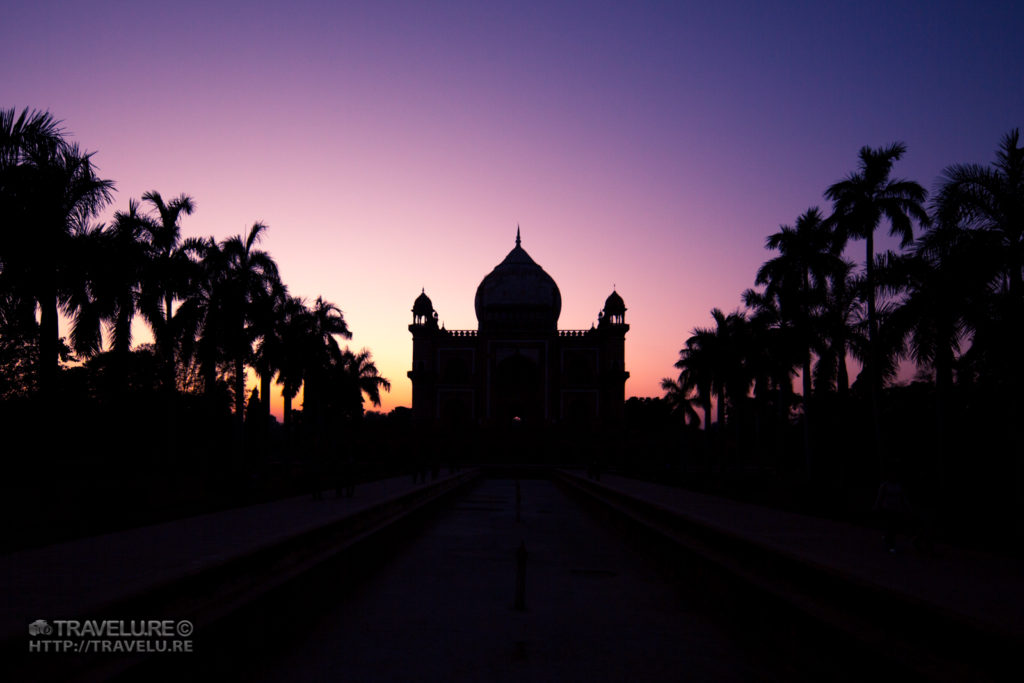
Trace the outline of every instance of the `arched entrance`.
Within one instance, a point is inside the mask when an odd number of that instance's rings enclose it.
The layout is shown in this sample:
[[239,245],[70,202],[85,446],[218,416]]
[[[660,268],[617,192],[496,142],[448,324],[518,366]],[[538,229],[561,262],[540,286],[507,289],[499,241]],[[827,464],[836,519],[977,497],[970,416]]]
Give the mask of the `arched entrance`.
[[540,368],[536,362],[525,356],[517,353],[506,358],[498,363],[492,388],[492,417],[500,423],[509,424],[517,420],[526,424],[533,424],[541,421],[544,416],[543,378]]

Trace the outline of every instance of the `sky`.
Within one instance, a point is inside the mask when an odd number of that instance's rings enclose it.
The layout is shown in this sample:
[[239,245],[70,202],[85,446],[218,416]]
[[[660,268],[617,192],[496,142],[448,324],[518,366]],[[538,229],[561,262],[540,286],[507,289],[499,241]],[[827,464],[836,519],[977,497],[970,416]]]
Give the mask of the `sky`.
[[[626,396],[657,396],[692,328],[709,325],[712,307],[735,310],[767,253],[763,240],[813,205],[829,208],[821,193],[856,169],[858,149],[905,141],[908,151],[893,173],[933,188],[943,168],[959,162],[990,163],[1002,135],[1024,124],[1023,4],[1016,2],[561,2],[555,1],[377,2],[7,2],[0,29],[0,108],[49,110],[118,187],[115,200],[101,221],[148,190],[193,196],[198,210],[181,221],[183,235],[225,239],[263,220],[270,228],[261,246],[272,254],[292,295],[333,301],[345,312],[355,350],[366,346],[393,387],[382,408],[411,404],[411,306],[423,288],[448,329],[476,329],[473,299],[480,280],[512,249],[518,224],[525,249],[558,283],[563,299],[560,329],[589,328],[614,286],[627,303]],[[862,242],[849,253],[863,263]]]

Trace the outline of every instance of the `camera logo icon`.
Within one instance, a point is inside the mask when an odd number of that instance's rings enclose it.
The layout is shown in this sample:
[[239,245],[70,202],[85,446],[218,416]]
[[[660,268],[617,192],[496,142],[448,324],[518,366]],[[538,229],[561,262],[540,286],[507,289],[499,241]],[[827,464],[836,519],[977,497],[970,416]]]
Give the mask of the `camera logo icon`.
[[53,631],[52,627],[48,624],[46,620],[39,619],[29,624],[29,632],[31,636],[47,635],[51,635]]

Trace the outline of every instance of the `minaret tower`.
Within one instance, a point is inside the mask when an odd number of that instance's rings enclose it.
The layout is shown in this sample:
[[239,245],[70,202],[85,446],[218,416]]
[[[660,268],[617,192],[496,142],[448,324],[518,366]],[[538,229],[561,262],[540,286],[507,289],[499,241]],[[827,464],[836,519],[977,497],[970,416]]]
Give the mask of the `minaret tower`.
[[602,358],[602,365],[600,369],[602,402],[609,410],[608,418],[613,421],[621,421],[623,417],[625,396],[624,385],[630,374],[624,368],[624,338],[630,327],[625,321],[626,307],[622,298],[613,287],[613,291],[607,298],[602,312],[599,317],[598,332],[601,338]]
[[417,422],[426,422],[433,418],[436,410],[436,378],[432,362],[438,335],[438,315],[424,289],[416,299],[412,310],[413,322],[408,326],[413,338],[413,369],[406,374],[412,382],[414,418]]

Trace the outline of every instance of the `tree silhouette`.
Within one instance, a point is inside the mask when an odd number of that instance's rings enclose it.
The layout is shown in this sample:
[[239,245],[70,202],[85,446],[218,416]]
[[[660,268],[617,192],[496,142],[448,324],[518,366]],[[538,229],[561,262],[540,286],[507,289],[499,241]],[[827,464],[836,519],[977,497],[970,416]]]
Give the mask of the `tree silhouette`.
[[840,399],[845,400],[848,395],[850,383],[846,360],[851,346],[866,346],[866,339],[861,332],[862,312],[860,293],[865,281],[855,275],[855,264],[841,259],[827,278],[824,302],[817,314],[813,323],[818,332],[816,339],[819,345],[817,351],[818,359],[814,371],[818,391],[829,390],[834,387]]
[[245,405],[245,364],[250,361],[255,333],[251,325],[257,308],[264,299],[271,296],[270,291],[279,279],[277,265],[268,253],[255,248],[267,228],[265,224],[256,221],[246,235],[232,236],[221,244],[226,269],[224,285],[222,289],[224,317],[227,322],[227,350],[234,366],[234,388],[235,414],[238,419],[243,418]]
[[700,417],[695,408],[701,406],[700,398],[690,395],[685,386],[677,379],[663,378],[660,385],[665,394],[665,399],[673,412],[679,415],[685,425],[700,423]]
[[172,393],[176,387],[176,363],[181,360],[182,345],[191,343],[198,320],[195,301],[196,283],[201,276],[201,268],[198,263],[205,251],[205,243],[198,238],[181,239],[180,216],[193,214],[195,204],[190,196],[183,194],[167,203],[158,191],[149,191],[142,196],[143,202],[151,204],[158,216],[141,224],[150,248],[150,261],[147,267],[147,275],[141,287],[140,310],[152,332],[165,390]]
[[841,260],[837,254],[837,241],[817,206],[813,207],[797,218],[795,227],[781,226],[780,231],[766,238],[766,249],[779,251],[779,255],[761,266],[754,282],[766,285],[766,294],[778,298],[781,322],[793,329],[792,341],[797,343],[802,364],[802,392],[804,407],[804,437],[805,457],[809,465],[812,459],[811,428],[812,368],[812,351],[819,345],[817,331],[813,325],[814,315],[823,303],[827,279],[839,266]]
[[348,412],[350,417],[361,417],[363,413],[363,396],[366,396],[374,407],[380,407],[381,401],[380,390],[390,391],[391,387],[390,382],[379,374],[378,370],[372,360],[371,352],[364,348],[356,354],[346,348],[342,355],[342,361],[341,365],[345,378],[346,389],[351,397],[351,407]]
[[[782,440],[788,424],[793,400],[792,380],[795,369],[801,362],[801,347],[797,337],[797,331],[790,325],[783,324],[778,298],[765,292],[749,289],[744,291],[742,298],[747,310],[751,336],[747,353],[755,388],[754,393],[759,418],[772,419],[764,411],[773,403],[775,415],[776,451],[781,454],[783,446]],[[755,444],[761,439],[759,433],[755,438]]]
[[332,370],[342,365],[343,356],[336,337],[351,339],[351,334],[342,312],[335,304],[318,297],[309,311],[307,326],[304,333],[303,388],[304,395],[303,408],[304,418],[311,418],[315,448],[321,448],[325,437],[327,413],[329,408]]
[[279,343],[281,352],[277,362],[279,380],[282,386],[282,394],[284,406],[284,423],[286,434],[291,435],[292,421],[292,403],[302,386],[306,363],[305,353],[308,347],[308,336],[312,328],[312,315],[301,298],[288,296],[281,304],[273,343]]
[[694,328],[692,337],[688,338],[675,367],[681,370],[680,385],[697,392],[705,409],[705,430],[709,426],[711,396],[716,396],[719,431],[725,430],[727,416],[726,406],[729,394],[738,399],[745,397],[751,382],[743,355],[743,327],[747,322],[745,316],[738,311],[727,315],[716,307],[711,313],[716,325],[711,328]]
[[865,263],[868,325],[868,361],[870,390],[876,449],[881,458],[881,430],[878,409],[878,393],[880,389],[881,367],[878,345],[878,315],[876,310],[874,233],[884,217],[890,224],[890,233],[900,238],[902,247],[913,242],[913,220],[927,226],[929,218],[922,205],[927,193],[917,182],[900,179],[890,179],[893,164],[907,151],[904,143],[894,143],[887,147],[875,149],[865,146],[859,151],[859,171],[852,173],[844,180],[829,186],[824,196],[833,202],[834,212],[832,219],[843,237],[866,240],[866,259]]
[[12,109],[0,113],[0,193],[3,197],[1,211],[7,225],[0,240],[0,261],[3,265],[4,278],[12,283],[13,291],[36,302],[40,310],[38,382],[40,391],[46,395],[52,394],[59,358],[59,308],[69,303],[69,291],[82,286],[73,279],[83,271],[82,264],[75,261],[82,255],[76,247],[76,238],[90,231],[89,221],[112,199],[113,181],[98,178],[92,163],[93,153],[81,152],[77,144],[64,142],[57,123],[47,114],[24,111],[16,119]]
[[1024,146],[1020,146],[1020,129],[1013,129],[1002,138],[993,166],[989,168],[974,164],[957,164],[944,169],[940,179],[940,187],[934,202],[935,212],[942,225],[954,225],[991,234],[998,241],[999,250],[990,254],[995,259],[1004,281],[995,283],[998,288],[1005,288],[1014,299],[1019,300],[1024,296],[1022,289],[1022,270],[1024,266]]
[[791,325],[796,333],[793,341],[798,342],[802,363],[803,396],[805,403],[810,400],[812,389],[811,359],[815,341],[815,331],[812,325],[812,315],[822,303],[827,279],[840,265],[834,237],[819,209],[814,206],[797,218],[795,227],[782,225],[779,232],[771,235],[766,239],[766,248],[779,251],[779,255],[762,265],[757,274],[755,282],[766,286],[766,295],[778,297],[780,314],[784,324]]
[[140,310],[142,299],[142,291],[153,256],[150,245],[146,239],[155,229],[151,218],[141,212],[139,202],[131,198],[127,212],[115,212],[113,222],[107,234],[107,258],[103,261],[109,298],[109,308],[106,317],[110,330],[113,350],[120,355],[127,354],[131,350],[132,336],[131,326],[136,312]]
[[[1019,417],[1024,407],[1020,390],[1024,369],[1019,346],[1024,330],[1024,285],[1022,275],[1024,267],[1024,148],[1021,144],[1019,128],[1003,136],[997,149],[995,162],[989,167],[972,164],[953,165],[943,171],[933,209],[941,226],[957,226],[969,232],[972,243],[986,245],[985,254],[978,263],[990,265],[990,271],[978,277],[988,285],[989,293],[984,304],[974,307],[973,345],[964,356],[991,390],[992,407],[1007,421],[1015,469],[1016,518],[1021,521],[1020,509],[1024,504],[1024,433]],[[1018,521],[1017,535],[1024,538],[1024,522]]]
[[279,278],[274,278],[269,282],[269,286],[255,291],[256,296],[252,302],[251,325],[256,342],[252,365],[260,380],[261,412],[261,421],[265,424],[269,423],[270,411],[270,390],[273,379],[280,371],[286,354],[285,342],[283,337],[288,314],[287,305],[289,299],[287,288]]

